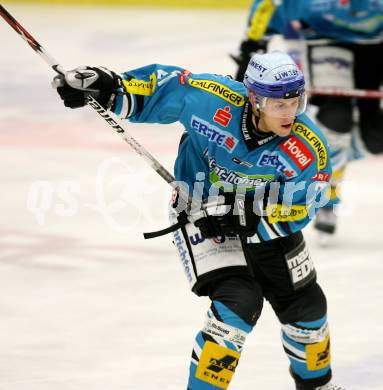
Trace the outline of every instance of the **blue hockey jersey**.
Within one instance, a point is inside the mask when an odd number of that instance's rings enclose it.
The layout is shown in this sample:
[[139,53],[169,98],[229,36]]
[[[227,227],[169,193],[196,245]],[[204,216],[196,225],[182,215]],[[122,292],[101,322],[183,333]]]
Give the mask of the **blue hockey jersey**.
[[210,74],[193,74],[179,67],[153,64],[121,74],[125,94],[118,96],[113,110],[118,116],[132,122],[165,124],[179,121],[185,129],[179,148],[174,170],[176,180],[187,183],[191,194],[197,180],[204,179],[203,197],[206,198],[218,187],[226,192],[234,190],[240,186],[250,195],[259,194],[271,183],[278,183],[281,189],[277,199],[271,203],[263,199],[265,214],[261,219],[257,234],[252,238],[253,242],[260,242],[287,235],[302,229],[315,214],[317,201],[324,184],[330,179],[331,171],[326,142],[321,132],[305,114],[297,116],[292,132],[289,136],[281,138],[272,133],[267,133],[263,136],[256,136],[252,129],[251,110],[244,85],[228,77]]
[[305,39],[332,39],[341,42],[372,42],[377,43],[383,41],[383,0],[264,0],[255,0],[252,5],[249,17],[249,26],[247,32],[248,38],[256,41],[262,39],[265,35],[282,34],[286,31],[288,23],[292,20],[300,20],[304,27],[302,32]]

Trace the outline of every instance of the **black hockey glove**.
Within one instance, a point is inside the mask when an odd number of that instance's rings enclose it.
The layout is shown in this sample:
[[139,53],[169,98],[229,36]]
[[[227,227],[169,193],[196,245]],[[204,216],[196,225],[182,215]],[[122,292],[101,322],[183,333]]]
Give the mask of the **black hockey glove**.
[[83,66],[65,73],[65,77],[61,75],[55,77],[52,84],[57,90],[66,107],[77,108],[84,106],[87,102],[88,96],[95,98],[100,105],[107,109],[109,109],[112,105],[115,97],[114,93],[121,84],[121,78],[113,72],[103,67],[93,67]]
[[257,231],[257,229],[260,218],[253,210],[253,199],[245,199],[239,196],[235,197],[231,195],[224,195],[224,204],[205,204],[202,211],[204,215],[200,218],[195,220],[194,224],[200,229],[201,233],[204,238],[210,238],[220,236],[242,236],[246,237],[253,236]]
[[238,56],[231,55],[232,59],[237,63],[238,67],[237,73],[235,79],[242,82],[243,81],[245,72],[247,68],[249,62],[252,56],[257,53],[262,54],[266,52],[267,48],[267,41],[264,40],[256,41],[248,39],[241,42]]

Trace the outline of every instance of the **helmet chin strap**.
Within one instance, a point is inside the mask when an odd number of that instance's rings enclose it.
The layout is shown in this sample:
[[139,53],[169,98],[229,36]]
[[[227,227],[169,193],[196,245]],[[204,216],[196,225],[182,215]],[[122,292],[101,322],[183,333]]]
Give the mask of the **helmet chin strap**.
[[[249,99],[251,104],[252,110],[252,123],[254,124],[256,132],[257,131],[261,131],[259,128],[259,124],[261,112],[260,111],[259,105],[256,101],[253,93],[250,93],[249,95]],[[256,114],[254,108],[256,105]]]
[[253,121],[252,121],[255,127],[255,130],[261,132],[263,131],[259,129],[260,113],[260,111],[258,107],[257,110],[257,116],[253,109],[252,113],[253,119]]
[[259,128],[259,124],[261,113],[261,111],[259,105],[256,101],[253,94],[249,94],[249,99],[251,104],[252,110],[252,124],[253,122],[255,128],[255,132],[257,132],[261,134],[266,132],[264,131],[263,131]]

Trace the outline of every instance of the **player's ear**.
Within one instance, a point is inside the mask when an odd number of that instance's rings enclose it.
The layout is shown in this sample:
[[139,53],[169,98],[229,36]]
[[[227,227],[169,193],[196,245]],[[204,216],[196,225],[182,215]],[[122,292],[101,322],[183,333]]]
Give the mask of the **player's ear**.
[[255,101],[254,97],[254,93],[250,91],[248,93],[248,97],[251,104],[254,105],[254,101]]

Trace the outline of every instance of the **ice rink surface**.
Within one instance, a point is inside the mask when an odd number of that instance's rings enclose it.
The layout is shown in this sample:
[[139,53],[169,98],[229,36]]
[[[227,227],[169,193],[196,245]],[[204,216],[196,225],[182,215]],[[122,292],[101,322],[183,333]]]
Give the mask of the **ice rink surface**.
[[[64,108],[50,85],[53,72],[1,19],[0,102],[0,216],[0,390],[181,390],[186,388],[189,359],[195,335],[202,325],[209,301],[191,294],[169,236],[145,242],[141,233],[167,226],[166,211],[170,190],[116,134],[88,109],[74,111]],[[119,72],[155,62],[179,65],[194,72],[234,73],[234,65],[227,55],[238,47],[246,18],[246,11],[204,11],[33,6],[4,5],[66,69],[82,65],[104,65]],[[383,158],[375,157],[352,163],[347,172],[348,185],[344,190],[347,200],[339,225],[337,240],[327,249],[320,248],[314,231],[309,227],[306,233],[322,287],[327,293],[332,340],[332,354],[335,382],[355,390],[383,390],[383,295],[382,182]],[[293,384],[287,372],[288,364],[280,342],[278,323],[267,303],[261,318],[250,336],[231,386],[231,390],[293,390]],[[171,170],[182,128],[176,124],[170,126],[148,125],[129,125],[130,133]]]

